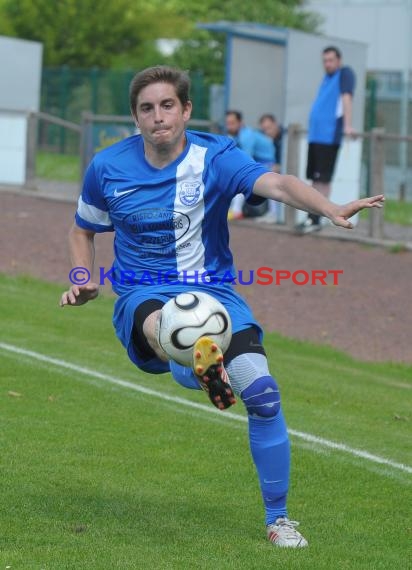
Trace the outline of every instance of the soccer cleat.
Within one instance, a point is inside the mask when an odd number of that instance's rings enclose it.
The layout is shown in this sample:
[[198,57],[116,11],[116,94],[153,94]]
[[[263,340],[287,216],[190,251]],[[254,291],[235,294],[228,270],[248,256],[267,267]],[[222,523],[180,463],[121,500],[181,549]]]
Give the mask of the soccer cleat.
[[320,223],[315,223],[311,218],[307,218],[304,222],[300,224],[295,227],[295,233],[299,235],[303,235],[314,232],[319,231],[323,228],[322,227]]
[[289,520],[287,517],[280,517],[273,523],[267,526],[267,535],[269,540],[275,545],[279,547],[298,548],[307,547],[309,542],[295,529],[299,524],[298,522]]
[[193,353],[193,370],[202,388],[208,395],[211,401],[218,409],[223,410],[236,403],[236,399],[230,383],[228,375],[223,364],[223,354],[219,346],[213,340],[208,337],[201,337],[195,342]]

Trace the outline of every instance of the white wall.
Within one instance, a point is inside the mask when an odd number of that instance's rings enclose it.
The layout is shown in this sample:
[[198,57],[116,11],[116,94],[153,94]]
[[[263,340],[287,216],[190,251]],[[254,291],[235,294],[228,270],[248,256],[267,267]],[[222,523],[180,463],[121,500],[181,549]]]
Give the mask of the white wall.
[[40,97],[42,54],[42,44],[35,42],[0,36],[0,180],[0,184],[10,184],[23,185],[26,181],[27,131],[28,111],[39,111]]
[[26,171],[26,156],[27,124],[27,117],[25,113],[0,111],[0,183],[7,184],[23,185],[25,183]]
[[320,30],[327,35],[365,42],[369,46],[367,62],[367,69],[375,71],[399,71],[411,66],[412,58],[412,2],[408,0],[353,0],[347,3],[340,0],[309,0],[304,8],[319,13],[324,20]]
[[285,47],[273,43],[251,40],[235,36],[232,41],[231,60],[230,66],[231,72],[229,90],[229,108],[241,111],[248,126],[257,127],[260,116],[265,113],[271,113],[281,117],[284,109]]
[[41,78],[42,54],[42,44],[36,42],[1,36],[0,37],[0,62],[1,76],[0,83],[1,87],[0,92],[0,109],[14,110],[35,111],[39,111]]

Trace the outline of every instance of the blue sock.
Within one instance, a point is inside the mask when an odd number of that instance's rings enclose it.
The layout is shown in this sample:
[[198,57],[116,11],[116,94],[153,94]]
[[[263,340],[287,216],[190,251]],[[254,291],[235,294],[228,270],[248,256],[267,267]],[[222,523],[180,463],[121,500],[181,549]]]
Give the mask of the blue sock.
[[190,389],[195,389],[200,390],[201,388],[192,369],[189,367],[184,366],[173,361],[170,361],[170,369],[174,380],[183,386]]
[[278,517],[287,516],[287,509],[286,504],[288,488],[290,467],[290,449],[286,426],[281,409],[276,416],[271,418],[265,418],[248,415],[249,425],[249,434],[251,453],[256,466],[265,508],[266,520],[267,525],[275,522]]

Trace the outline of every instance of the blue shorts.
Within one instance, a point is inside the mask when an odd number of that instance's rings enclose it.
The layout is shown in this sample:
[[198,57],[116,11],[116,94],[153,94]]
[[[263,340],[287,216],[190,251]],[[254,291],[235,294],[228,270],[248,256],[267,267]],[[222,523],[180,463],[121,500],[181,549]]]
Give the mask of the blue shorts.
[[254,326],[258,331],[261,342],[264,334],[261,327],[254,318],[251,310],[245,301],[230,285],[224,286],[216,286],[197,284],[192,286],[184,283],[165,287],[165,285],[153,286],[141,286],[119,297],[115,303],[113,319],[113,323],[117,336],[127,351],[129,357],[136,366],[147,372],[155,374],[170,372],[170,366],[168,362],[164,362],[156,358],[145,362],[137,352],[132,341],[132,332],[134,324],[134,314],[137,307],[144,302],[150,299],[160,300],[165,303],[170,299],[183,292],[192,291],[201,291],[212,295],[222,303],[230,315],[232,323],[232,334]]

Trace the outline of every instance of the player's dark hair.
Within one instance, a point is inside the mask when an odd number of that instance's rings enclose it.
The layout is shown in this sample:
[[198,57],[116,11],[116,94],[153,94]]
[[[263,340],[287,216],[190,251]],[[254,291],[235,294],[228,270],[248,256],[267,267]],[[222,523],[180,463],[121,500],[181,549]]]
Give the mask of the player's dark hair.
[[337,58],[341,60],[342,56],[340,49],[335,46],[328,46],[324,48],[322,53],[325,54],[329,52],[334,52]]
[[243,116],[241,112],[236,110],[227,110],[226,112],[226,116],[230,115],[234,115],[239,122],[242,122],[243,118]]
[[262,115],[259,120],[259,124],[260,124],[265,120],[270,120],[273,122],[277,122],[275,115],[268,113],[266,113]]
[[160,65],[145,69],[135,75],[131,82],[129,90],[129,101],[132,114],[136,115],[136,105],[138,96],[141,90],[150,85],[156,83],[167,83],[174,86],[177,96],[183,106],[189,101],[190,84],[190,80],[187,73],[179,69],[167,66]]

